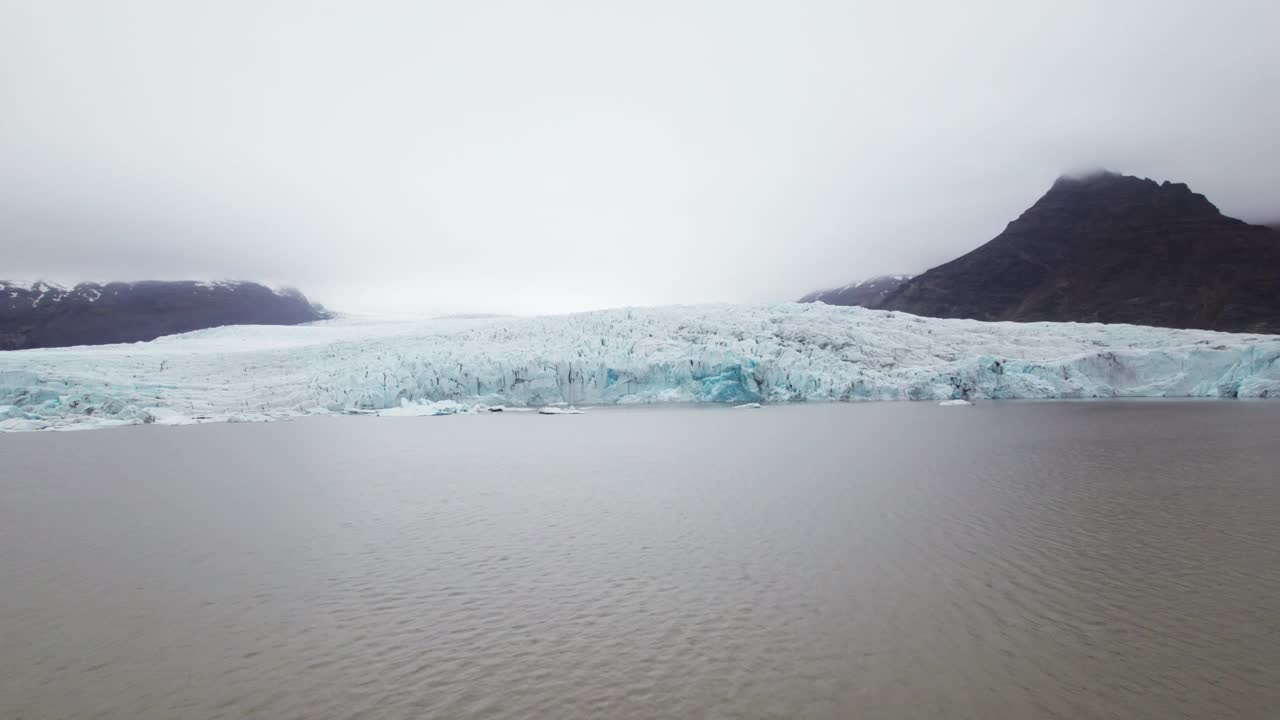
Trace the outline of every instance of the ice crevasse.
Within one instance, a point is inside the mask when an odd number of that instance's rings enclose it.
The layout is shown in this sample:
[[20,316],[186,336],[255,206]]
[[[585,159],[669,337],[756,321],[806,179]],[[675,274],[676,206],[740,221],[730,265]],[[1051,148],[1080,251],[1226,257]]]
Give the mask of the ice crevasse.
[[393,411],[405,415],[465,412],[479,404],[514,407],[665,402],[754,402],[1127,397],[1280,397],[1280,337],[1116,325],[1061,323],[993,323],[929,318],[851,307],[791,303],[775,305],[728,305],[619,309],[547,317],[381,321],[342,319],[300,326],[236,326],[199,331],[136,344],[0,352],[0,430],[64,429],[122,424],[260,420],[321,413]]

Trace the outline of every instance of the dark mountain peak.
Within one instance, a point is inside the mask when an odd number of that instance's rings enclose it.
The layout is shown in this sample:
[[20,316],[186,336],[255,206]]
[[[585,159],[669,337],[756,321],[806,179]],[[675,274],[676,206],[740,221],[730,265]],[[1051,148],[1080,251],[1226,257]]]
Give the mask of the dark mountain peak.
[[1240,222],[1223,216],[1205,196],[1194,192],[1184,183],[1163,182],[1106,171],[1094,171],[1089,173],[1066,175],[1058,178],[1043,196],[1009,226],[1009,231],[1043,232],[1048,229],[1131,226],[1173,222]]
[[1099,171],[1060,177],[1045,194],[989,243],[907,282],[887,296],[878,307],[931,316],[1024,321],[1091,321],[1258,332],[1280,332],[1280,233],[1223,215],[1209,200],[1183,184]]
[[1062,175],[1052,185],[1045,197],[1069,197],[1079,199],[1112,196],[1153,196],[1190,195],[1203,198],[1190,190],[1186,183],[1175,183],[1167,180],[1160,184],[1152,179],[1118,173],[1107,170],[1098,170],[1084,173]]
[[[1142,180],[1135,177],[1123,175],[1106,169],[1096,168],[1083,171],[1065,173],[1057,178],[1053,184],[1052,188],[1080,186],[1097,186],[1122,181],[1126,178],[1134,180]],[[1153,182],[1149,180],[1145,182]]]

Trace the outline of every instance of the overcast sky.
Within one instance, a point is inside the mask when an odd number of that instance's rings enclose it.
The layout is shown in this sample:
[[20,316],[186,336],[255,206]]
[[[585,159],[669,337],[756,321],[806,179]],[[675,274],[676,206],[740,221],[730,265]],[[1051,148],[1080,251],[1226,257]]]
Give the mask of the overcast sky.
[[293,285],[339,310],[391,307],[438,312],[553,312],[629,304],[782,300],[872,274],[922,271],[990,239],[1065,171],[1097,166],[1190,184],[1229,214],[1258,221],[1280,217],[1280,2],[1151,0],[972,2],[745,2],[741,0],[361,2],[0,0],[0,277],[57,279],[238,278]]

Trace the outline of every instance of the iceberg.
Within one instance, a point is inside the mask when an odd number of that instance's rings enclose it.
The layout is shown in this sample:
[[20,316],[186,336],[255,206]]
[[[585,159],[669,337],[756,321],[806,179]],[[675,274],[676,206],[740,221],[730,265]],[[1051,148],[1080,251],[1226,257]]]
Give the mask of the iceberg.
[[0,430],[71,429],[150,423],[262,421],[317,414],[439,415],[476,412],[483,407],[514,409],[627,403],[708,402],[742,405],[765,402],[898,400],[932,401],[1033,398],[1189,397],[1280,398],[1280,337],[1104,324],[985,322],[929,318],[863,308],[790,303],[773,305],[717,305],[616,309],[557,316],[400,320],[342,319],[297,326],[234,326],[209,329],[133,344],[0,352]]

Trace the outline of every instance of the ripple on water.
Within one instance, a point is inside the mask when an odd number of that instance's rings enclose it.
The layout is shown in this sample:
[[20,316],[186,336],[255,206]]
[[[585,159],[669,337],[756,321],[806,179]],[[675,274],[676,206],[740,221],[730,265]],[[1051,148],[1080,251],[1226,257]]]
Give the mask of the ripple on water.
[[456,424],[435,419],[387,424],[328,419],[250,427],[233,425],[1,437],[0,520],[0,717],[587,718],[609,717],[890,718],[1264,717],[1280,704],[1280,576],[1276,428],[1280,405],[1188,403],[984,404],[964,413],[906,405],[785,407],[752,414],[678,408],[601,411],[572,429],[513,414]]

